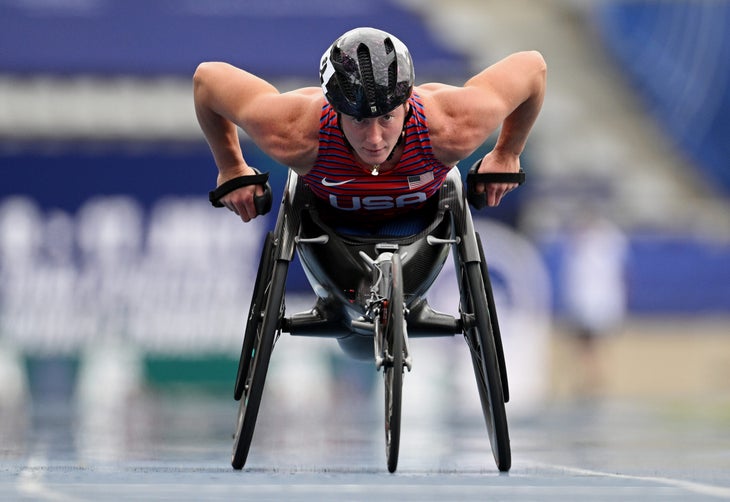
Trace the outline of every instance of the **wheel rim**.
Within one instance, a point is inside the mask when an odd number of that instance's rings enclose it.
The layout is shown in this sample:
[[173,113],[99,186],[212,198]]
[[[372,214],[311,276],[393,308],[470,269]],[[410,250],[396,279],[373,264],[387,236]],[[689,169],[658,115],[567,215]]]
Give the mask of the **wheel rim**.
[[288,262],[277,262],[263,296],[265,308],[264,313],[256,322],[253,341],[245,379],[242,385],[242,392],[236,426],[232,456],[232,464],[235,469],[241,469],[245,463],[252,440],[263,392],[267,372],[279,324],[284,308],[285,279],[288,268]]
[[[480,269],[477,264],[466,264],[462,269],[462,310],[473,316],[473,323],[465,332],[466,339],[469,346],[476,377],[481,404],[494,459],[500,471],[508,471],[511,466],[511,456],[508,431],[498,362],[489,320],[489,311],[486,302],[486,294],[479,298],[473,297],[473,289],[480,289],[477,285],[483,285]],[[483,347],[482,340],[492,340],[492,347]],[[492,366],[487,367],[485,361],[490,361]],[[495,417],[495,412],[500,414]]]

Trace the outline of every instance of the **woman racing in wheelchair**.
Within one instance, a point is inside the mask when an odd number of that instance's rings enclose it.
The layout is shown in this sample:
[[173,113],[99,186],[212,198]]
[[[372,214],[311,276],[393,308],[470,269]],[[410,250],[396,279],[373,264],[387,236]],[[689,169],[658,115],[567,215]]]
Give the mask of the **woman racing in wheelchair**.
[[[329,210],[330,217],[344,216],[348,223],[378,230],[395,216],[415,215],[438,190],[451,167],[474,152],[501,126],[495,147],[481,161],[478,173],[519,173],[520,155],[541,108],[545,92],[546,64],[539,52],[520,52],[508,56],[469,79],[462,87],[433,83],[414,86],[414,67],[407,47],[393,35],[373,28],[357,28],[340,36],[323,55],[320,67],[320,88],[311,87],[280,93],[273,85],[250,73],[222,62],[201,63],[194,74],[195,112],[219,170],[214,202],[227,208],[247,223],[258,215],[253,197],[263,195],[265,178],[245,163],[236,128],[240,126],[266,155],[295,171]],[[477,183],[474,190],[485,195],[488,206],[496,206],[517,182]]]
[[[382,368],[384,379],[386,448],[389,472],[397,470],[403,367],[411,368],[407,333],[438,337],[462,333],[468,345],[495,462],[502,472],[512,465],[504,403],[508,401],[506,371],[482,248],[465,202],[456,163],[473,153],[501,125],[496,147],[472,168],[467,179],[467,192],[480,192],[477,203],[495,205],[521,181],[520,155],[543,102],[546,66],[538,52],[515,53],[468,80],[462,88],[437,83],[414,86],[414,69],[407,47],[394,36],[371,28],[359,28],[343,34],[323,55],[320,68],[321,89],[306,88],[280,94],[271,84],[245,71],[223,63],[203,63],[194,76],[195,110],[219,170],[217,188],[210,193],[211,202],[235,212],[245,222],[267,211],[267,177],[246,165],[236,132],[239,125],[268,156],[292,169],[273,231],[267,234],[251,299],[234,394],[240,402],[231,463],[235,469],[243,469],[249,451],[273,346],[280,331],[301,335],[335,337],[345,352],[357,358],[375,357],[376,368]],[[460,298],[458,318],[431,310],[424,296],[445,260],[452,246]],[[312,310],[287,316],[284,302],[286,274],[295,247],[318,299]],[[439,216],[422,229],[408,231],[403,228],[426,222],[437,205]],[[376,237],[342,238],[343,223],[348,234],[362,230]],[[476,168],[489,179],[473,175]],[[387,237],[402,235],[398,242]]]

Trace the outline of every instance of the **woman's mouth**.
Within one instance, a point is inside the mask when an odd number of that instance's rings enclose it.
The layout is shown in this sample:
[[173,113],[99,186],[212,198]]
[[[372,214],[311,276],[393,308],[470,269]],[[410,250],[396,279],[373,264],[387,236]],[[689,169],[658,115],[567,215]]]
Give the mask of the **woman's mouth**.
[[370,149],[364,148],[363,150],[366,155],[370,157],[377,157],[382,156],[385,152],[385,148],[375,149]]

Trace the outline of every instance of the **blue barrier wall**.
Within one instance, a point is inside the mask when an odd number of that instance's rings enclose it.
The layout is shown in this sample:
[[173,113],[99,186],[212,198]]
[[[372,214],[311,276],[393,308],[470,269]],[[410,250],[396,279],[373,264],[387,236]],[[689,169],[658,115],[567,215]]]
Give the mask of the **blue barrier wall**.
[[[730,244],[707,241],[687,236],[668,236],[637,233],[628,236],[628,252],[625,264],[625,282],[628,311],[633,314],[678,316],[697,315],[730,315]],[[566,247],[567,237],[557,237],[549,242],[540,243],[540,247],[552,280],[552,294],[554,311],[559,314],[567,314],[566,295],[566,286],[562,280],[569,255]]]
[[335,38],[349,29],[359,26],[373,26],[396,34],[412,51],[418,74],[464,76],[467,71],[466,59],[437,40],[418,17],[392,0],[306,0],[227,0],[193,1],[133,0],[98,0],[91,2],[59,0],[52,2],[17,1],[0,3],[0,72],[28,74],[62,74],[151,75],[168,74],[189,76],[201,61],[220,60],[241,66],[258,75],[276,77],[304,76],[316,81],[320,56]]
[[604,41],[643,98],[647,107],[671,138],[702,170],[704,176],[726,194],[730,194],[730,98],[730,2],[684,0],[667,2],[648,0],[603,2],[597,9],[597,22]]

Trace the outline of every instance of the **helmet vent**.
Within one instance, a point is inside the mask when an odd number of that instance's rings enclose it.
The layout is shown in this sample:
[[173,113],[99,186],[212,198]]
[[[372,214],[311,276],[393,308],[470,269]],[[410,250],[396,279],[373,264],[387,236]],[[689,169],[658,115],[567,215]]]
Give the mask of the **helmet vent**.
[[[353,84],[349,78],[342,72],[336,71],[335,76],[339,87],[342,92],[349,101],[356,101],[356,95],[354,87],[353,89]],[[342,49],[335,47],[331,53],[331,59],[333,63],[340,66],[344,66],[344,59]]]
[[[387,84],[388,92],[394,92],[397,82],[397,58],[394,57],[392,62],[388,66],[388,76]],[[395,47],[390,37],[388,37],[383,40],[383,44],[385,49],[386,54],[390,54],[395,51]]]
[[397,84],[397,62],[393,61],[388,68],[388,92],[394,92]]
[[371,107],[375,105],[376,97],[376,93],[375,80],[369,48],[364,44],[360,44],[357,50],[358,61],[363,87],[365,91],[368,103]]
[[349,79],[342,75],[336,74],[337,82],[342,92],[348,100],[353,102],[357,99],[355,91],[352,84]]

